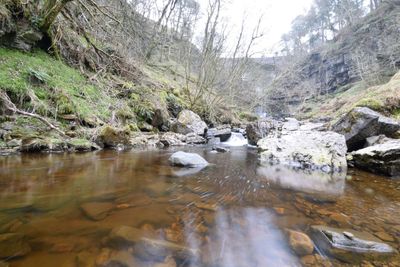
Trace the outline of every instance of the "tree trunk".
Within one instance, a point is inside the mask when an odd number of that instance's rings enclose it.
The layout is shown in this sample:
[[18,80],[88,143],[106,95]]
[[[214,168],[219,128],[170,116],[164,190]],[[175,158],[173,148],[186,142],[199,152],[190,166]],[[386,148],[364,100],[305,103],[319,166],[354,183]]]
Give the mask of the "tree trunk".
[[40,29],[43,33],[48,35],[50,28],[54,22],[56,18],[67,3],[72,1],[74,0],[47,0],[41,13],[42,13],[42,21],[40,25]]

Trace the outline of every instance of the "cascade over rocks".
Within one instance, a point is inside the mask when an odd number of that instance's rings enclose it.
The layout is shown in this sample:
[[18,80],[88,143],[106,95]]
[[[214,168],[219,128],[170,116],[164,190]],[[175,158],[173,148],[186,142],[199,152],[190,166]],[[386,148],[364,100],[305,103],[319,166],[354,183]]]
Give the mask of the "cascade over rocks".
[[221,125],[214,128],[212,128],[208,129],[207,134],[207,138],[210,139],[215,138],[219,138],[221,142],[225,142],[231,137],[232,133],[231,126],[229,125]]
[[192,111],[188,110],[184,110],[179,113],[179,114],[176,122],[173,122],[171,126],[171,131],[174,132],[182,134],[194,133],[198,135],[203,135],[206,128],[207,129],[208,128],[206,123],[201,119],[199,115],[198,115]]
[[348,113],[343,116],[339,121],[332,126],[332,130],[345,136],[347,145],[350,151],[354,151],[363,147],[367,138],[383,134],[390,137],[394,135],[400,128],[400,124],[396,121],[390,118],[384,116],[368,108],[364,107],[357,107],[352,110]]

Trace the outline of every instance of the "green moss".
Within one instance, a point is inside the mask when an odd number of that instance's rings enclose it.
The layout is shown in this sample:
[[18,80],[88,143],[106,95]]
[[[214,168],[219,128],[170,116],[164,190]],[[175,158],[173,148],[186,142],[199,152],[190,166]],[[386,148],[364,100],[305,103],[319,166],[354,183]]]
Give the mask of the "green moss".
[[[32,92],[37,99],[45,101],[43,107],[49,109],[42,113],[63,114],[75,113],[82,119],[93,115],[103,119],[110,116],[109,106],[114,102],[113,99],[102,92],[101,88],[97,87],[88,81],[80,72],[53,58],[41,50],[30,53],[26,53],[12,49],[0,48],[0,87],[15,96],[20,98],[27,95]],[[32,82],[32,77],[37,80]]]
[[59,115],[60,114],[71,114],[75,112],[75,108],[72,101],[65,95],[59,95],[56,100],[56,107]]
[[148,95],[145,90],[141,90],[140,93],[136,92],[131,94],[130,98],[130,102],[129,105],[130,105],[139,121],[151,121],[154,115],[154,107],[153,103],[150,102],[146,95]]
[[375,99],[369,98],[365,98],[363,99],[362,99],[355,104],[355,106],[360,107],[367,107],[372,109],[376,111],[381,111],[383,108],[383,103]]
[[93,144],[89,141],[85,139],[74,138],[68,141],[68,143],[76,149],[81,150],[90,150]]
[[392,114],[394,118],[399,120],[400,118],[400,108],[395,109],[392,113]]
[[140,131],[140,130],[137,124],[135,123],[130,123],[129,125],[128,123],[128,127],[131,132],[136,132]]
[[256,116],[255,114],[248,112],[241,112],[238,114],[240,119],[242,120],[249,121],[254,121],[258,120],[257,114]]
[[124,106],[116,111],[116,116],[120,119],[126,120],[129,119],[133,119],[135,118],[135,114],[133,112],[130,107],[126,106]]

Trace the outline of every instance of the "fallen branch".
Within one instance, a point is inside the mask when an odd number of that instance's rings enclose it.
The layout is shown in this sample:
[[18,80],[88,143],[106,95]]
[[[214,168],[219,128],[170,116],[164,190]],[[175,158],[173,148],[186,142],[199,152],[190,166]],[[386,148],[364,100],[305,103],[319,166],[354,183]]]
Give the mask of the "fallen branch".
[[28,112],[18,109],[8,96],[6,92],[2,91],[0,93],[0,99],[3,101],[5,108],[13,112],[14,113],[29,117],[35,118],[43,122],[53,130],[57,131],[60,134],[66,138],[66,134],[54,125],[44,118],[36,114]]

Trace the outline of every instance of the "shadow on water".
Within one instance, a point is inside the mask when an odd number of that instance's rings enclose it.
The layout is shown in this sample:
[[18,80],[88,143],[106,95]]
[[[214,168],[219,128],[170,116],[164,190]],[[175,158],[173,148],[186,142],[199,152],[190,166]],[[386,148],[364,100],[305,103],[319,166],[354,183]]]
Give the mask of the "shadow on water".
[[[12,233],[22,234],[31,251],[17,257],[0,253],[13,266],[62,266],[77,266],[77,259],[83,255],[89,261],[114,260],[119,250],[127,251],[140,260],[144,260],[130,243],[117,248],[106,242],[110,237],[110,232],[117,227],[128,226],[141,231],[152,231],[158,239],[192,249],[200,253],[183,259],[171,252],[178,266],[207,266],[230,267],[253,266],[300,266],[304,259],[296,255],[289,246],[286,230],[290,229],[307,233],[311,225],[325,225],[360,230],[385,237],[392,246],[399,250],[400,208],[400,182],[356,171],[350,171],[352,179],[347,181],[344,174],[336,175],[298,171],[279,166],[259,166],[256,149],[239,146],[231,148],[229,153],[215,153],[206,147],[185,147],[179,149],[199,154],[213,164],[207,168],[189,169],[170,167],[167,160],[174,150],[160,150],[137,152],[125,152],[105,151],[84,154],[26,155],[0,158],[0,251],[2,247],[1,235]],[[139,265],[133,265],[132,259],[125,259],[125,266],[156,266],[155,257],[146,259]],[[322,262],[340,265],[336,260],[313,257],[312,266],[321,266]]]

